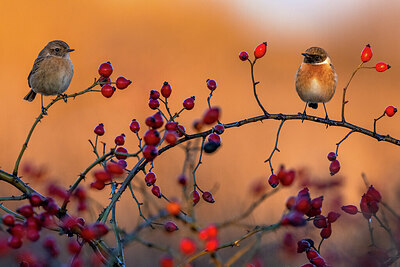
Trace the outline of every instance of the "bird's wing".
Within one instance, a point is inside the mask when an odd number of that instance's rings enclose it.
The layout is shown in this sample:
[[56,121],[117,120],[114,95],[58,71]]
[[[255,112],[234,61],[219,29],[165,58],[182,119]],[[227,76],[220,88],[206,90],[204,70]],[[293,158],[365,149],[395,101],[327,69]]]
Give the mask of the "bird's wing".
[[30,79],[31,75],[35,73],[38,69],[40,65],[40,63],[47,57],[45,56],[40,56],[39,54],[39,57],[37,57],[32,68],[31,72],[29,74],[27,80],[28,78],[28,84],[31,89]]

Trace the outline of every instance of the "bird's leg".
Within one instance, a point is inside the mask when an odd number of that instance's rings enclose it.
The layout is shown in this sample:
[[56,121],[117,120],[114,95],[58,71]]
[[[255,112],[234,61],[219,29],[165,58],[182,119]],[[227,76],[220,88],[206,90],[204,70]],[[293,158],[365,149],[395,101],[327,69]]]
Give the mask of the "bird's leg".
[[303,123],[305,118],[307,114],[306,113],[307,105],[308,107],[308,103],[307,101],[304,109],[304,110],[302,114],[302,123]]
[[41,93],[41,108],[43,115],[47,115],[47,110],[43,105],[43,96]]
[[328,116],[325,104],[324,102],[323,105],[325,112],[326,115],[325,120],[327,121],[326,126],[327,129],[329,125],[329,121],[330,121]]
[[67,101],[68,95],[66,94],[59,94],[59,96],[63,98],[64,102],[67,103]]

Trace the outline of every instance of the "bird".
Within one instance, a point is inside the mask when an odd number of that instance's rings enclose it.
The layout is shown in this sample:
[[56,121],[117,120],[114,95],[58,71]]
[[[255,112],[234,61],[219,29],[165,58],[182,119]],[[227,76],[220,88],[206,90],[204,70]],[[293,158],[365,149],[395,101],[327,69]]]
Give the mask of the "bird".
[[70,58],[69,53],[73,51],[66,42],[59,40],[55,40],[49,42],[40,52],[34,63],[31,71],[28,76],[28,84],[31,89],[28,94],[23,99],[32,102],[35,98],[37,93],[41,94],[41,102],[42,112],[45,116],[47,113],[43,105],[43,96],[55,95],[59,95],[63,97],[65,102],[67,98],[67,95],[63,94],[69,86],[73,76],[74,71],[73,69],[73,65]]
[[329,120],[325,105],[325,104],[331,100],[335,92],[337,83],[337,75],[330,58],[327,52],[323,49],[319,47],[310,47],[302,54],[304,57],[303,61],[297,71],[295,77],[295,84],[296,90],[301,100],[306,103],[303,115],[303,121],[306,114],[307,105],[312,108],[317,109],[319,102],[323,104],[326,116],[325,119]]

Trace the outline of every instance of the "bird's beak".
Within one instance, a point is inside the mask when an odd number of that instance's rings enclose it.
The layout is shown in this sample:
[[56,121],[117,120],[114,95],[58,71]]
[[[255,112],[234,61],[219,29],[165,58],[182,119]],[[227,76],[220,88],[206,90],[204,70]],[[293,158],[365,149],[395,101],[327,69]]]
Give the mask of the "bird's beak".
[[71,52],[75,51],[75,49],[67,49],[67,52]]
[[307,57],[309,55],[306,53],[300,53],[304,56]]

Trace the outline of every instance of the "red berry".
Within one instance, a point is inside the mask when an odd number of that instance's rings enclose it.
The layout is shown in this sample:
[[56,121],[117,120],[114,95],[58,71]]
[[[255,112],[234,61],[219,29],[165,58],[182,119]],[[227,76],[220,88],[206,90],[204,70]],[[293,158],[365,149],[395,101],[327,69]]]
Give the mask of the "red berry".
[[311,247],[311,244],[307,241],[309,240],[303,239],[299,241],[298,240],[297,247],[297,253],[301,253],[305,251]]
[[[109,162],[106,167],[108,173],[115,175],[122,175],[124,172],[124,168],[119,163]],[[122,158],[121,160],[123,160]]]
[[188,110],[194,109],[193,108],[195,103],[194,100],[195,102],[195,97],[193,96],[189,98],[188,98],[183,101],[183,107]]
[[197,190],[195,190],[191,192],[191,196],[193,200],[193,206],[197,204],[199,201],[200,200],[200,196]]
[[369,61],[372,57],[373,55],[372,50],[369,44],[367,44],[363,50],[361,54],[361,60],[365,63]]
[[157,129],[158,128],[162,127],[162,126],[164,122],[164,120],[161,114],[161,112],[159,112],[155,113],[152,117],[154,118],[154,123],[152,127]]
[[219,144],[221,143],[221,140],[219,135],[215,133],[211,133],[208,137],[208,142],[213,142]]
[[164,228],[167,232],[171,232],[170,233],[178,230],[178,226],[173,222],[171,221],[169,221],[164,224]]
[[225,128],[223,124],[218,124],[213,127],[214,132],[220,135],[224,132]]
[[164,256],[160,259],[160,266],[163,267],[172,267],[174,266],[174,262],[172,257],[168,255]]
[[375,67],[376,71],[381,72],[386,71],[386,70],[391,68],[391,66],[383,62],[378,62]]
[[25,235],[25,230],[26,230],[24,226],[20,223],[15,223],[14,226],[11,227],[9,231],[12,236],[15,236],[21,238]]
[[158,155],[158,151],[155,146],[147,145],[143,148],[143,155],[147,161],[153,161]]
[[264,56],[267,50],[267,44],[268,43],[264,42],[262,43],[256,47],[254,51],[254,55],[256,59],[260,58]]
[[214,238],[209,240],[208,240],[205,245],[205,250],[211,252],[215,251],[218,248],[219,244],[218,240]]
[[79,253],[81,249],[81,245],[75,240],[70,240],[72,241],[69,241],[67,246],[68,248],[69,253],[74,254],[75,254]]
[[313,249],[309,249],[306,253],[307,254],[307,258],[310,260],[312,259],[320,256],[318,252],[317,251]]
[[105,62],[107,63],[102,63],[99,67],[98,71],[100,75],[104,77],[108,77],[112,74],[113,70],[112,66],[110,62]]
[[161,89],[161,94],[166,98],[167,98],[171,95],[172,91],[172,89],[170,85],[167,81],[165,81],[162,86]]
[[154,184],[156,181],[156,177],[155,173],[152,172],[148,172],[145,176],[145,181],[148,187],[149,186],[154,185]]
[[102,236],[106,235],[109,231],[108,227],[104,224],[102,223],[96,222],[92,227],[96,235],[96,238],[102,237]]
[[188,255],[194,253],[196,249],[196,246],[193,240],[189,238],[183,238],[180,243],[180,249],[182,253]]
[[15,219],[14,215],[10,214],[6,213],[8,214],[3,215],[2,218],[2,223],[7,226],[11,226],[10,227],[14,226],[15,222]]
[[116,142],[114,143],[118,146],[120,146],[124,145],[125,141],[125,134],[120,134],[122,135],[117,136],[114,141]]
[[215,201],[213,198],[212,194],[210,192],[206,191],[202,194],[202,198],[207,202],[210,203],[214,203]]
[[17,209],[17,212],[23,216],[27,218],[32,216],[33,214],[33,207],[30,205],[24,205]]
[[314,226],[318,228],[325,228],[327,225],[327,220],[325,216],[321,215],[317,215],[317,217],[316,215],[313,221]]
[[42,204],[42,200],[40,196],[37,194],[32,194],[29,198],[30,204],[35,207],[40,206]]
[[176,131],[178,126],[178,123],[176,122],[174,122],[170,121],[172,122],[167,122],[165,126],[165,129],[168,131]]
[[248,59],[248,53],[245,51],[241,51],[243,52],[240,52],[239,56],[240,60],[245,61]]
[[291,210],[294,206],[296,201],[296,197],[292,196],[288,198],[286,202],[286,205],[287,209]]
[[211,89],[209,90],[214,91],[216,89],[217,85],[216,81],[212,79],[207,79],[207,81],[206,81],[208,89]]
[[320,209],[322,207],[323,197],[324,196],[322,196],[312,199],[311,204],[312,208],[316,209]]
[[151,109],[156,110],[160,105],[160,103],[158,99],[154,99],[150,98],[149,101],[149,103],[148,104]]
[[90,187],[98,190],[102,190],[105,186],[105,183],[101,181],[97,180],[93,182],[90,185]]
[[273,174],[271,174],[268,179],[268,182],[272,188],[276,188],[274,187],[278,186],[279,182],[279,179],[277,175]]
[[331,176],[332,175],[334,175],[339,172],[340,168],[340,162],[337,160],[333,160],[330,164],[329,168]]
[[159,187],[157,186],[153,186],[151,192],[152,190],[153,195],[154,195],[159,198],[161,198],[161,191]]
[[335,222],[341,215],[338,213],[332,211],[328,213],[327,218],[328,222],[331,223]]
[[27,239],[33,242],[37,241],[40,237],[38,229],[34,228],[28,228],[26,234]]
[[214,225],[212,224],[210,225],[205,229],[207,233],[207,238],[216,238],[218,233],[218,228]]
[[178,135],[176,131],[167,131],[164,136],[164,140],[171,145],[175,145],[178,139]]
[[336,160],[336,153],[334,152],[329,152],[327,156],[327,157],[329,161],[333,161]]
[[101,92],[104,97],[109,98],[113,95],[115,91],[115,87],[114,87],[109,84],[104,84],[101,89]]
[[[287,174],[281,179],[280,180],[283,186],[289,186],[293,183],[295,176],[295,171],[293,170],[291,170],[285,173]],[[278,176],[279,178],[279,175]]]
[[17,249],[21,247],[22,245],[22,241],[20,237],[15,236],[11,235],[8,239],[8,246],[14,249]]
[[187,182],[187,180],[186,176],[182,174],[182,176],[181,174],[178,178],[178,183],[183,186],[186,186]]
[[176,131],[178,135],[178,137],[182,137],[184,135],[185,131],[185,127],[182,125],[178,125],[177,127],[177,131]]
[[347,206],[342,206],[341,209],[345,212],[349,214],[353,215],[358,213],[358,208],[356,206],[352,205],[345,205]]
[[83,239],[83,240],[87,241],[91,241],[95,239],[96,238],[96,234],[93,228],[94,227],[84,227],[81,232],[81,236]]
[[326,227],[321,230],[320,235],[322,238],[326,239],[330,237],[332,232],[331,223],[328,223]]
[[208,124],[212,124],[217,121],[218,121],[220,114],[220,109],[217,107],[212,107],[212,108],[207,110],[203,116],[203,123]]
[[132,82],[124,77],[121,76],[116,79],[116,87],[119,89],[124,89],[128,87]]
[[371,201],[371,200],[373,201],[380,202],[382,198],[380,192],[376,190],[373,186],[372,184],[368,189],[366,195],[367,199]]
[[161,139],[160,135],[158,131],[154,129],[147,130],[143,138],[146,145],[150,145],[154,146],[158,145]]
[[388,117],[390,117],[394,116],[397,111],[397,110],[398,109],[393,106],[388,106],[387,108],[386,106],[385,113]]
[[97,182],[98,181],[102,182],[104,182],[102,183],[107,182],[111,180],[111,176],[110,173],[103,170],[99,170],[95,172],[94,171],[94,176]]
[[311,202],[309,198],[310,197],[297,197],[296,200],[294,207],[294,209],[305,214],[310,210],[311,206]]
[[98,82],[106,84],[110,84],[111,82],[111,81],[110,77],[99,76],[101,77],[98,79]]
[[135,120],[134,118],[130,124],[130,130],[135,133],[137,133],[140,129],[140,125],[137,121],[136,118]]
[[[121,146],[122,147],[118,147],[115,151],[117,153],[122,153],[126,154],[128,153],[127,149]],[[127,157],[127,155],[124,155],[116,154],[116,158],[119,159],[126,159]]]
[[94,132],[96,135],[100,136],[104,135],[105,131],[103,123],[101,123],[95,127]]
[[159,91],[155,90],[151,90],[150,93],[150,98],[155,100],[159,99],[160,95]]
[[203,126],[203,124],[201,120],[197,119],[193,121],[192,126],[196,131],[200,132]]
[[312,266],[321,267],[325,267],[327,266],[325,261],[322,257],[318,256],[319,257],[316,257],[312,259],[310,259],[310,262],[314,265]]

